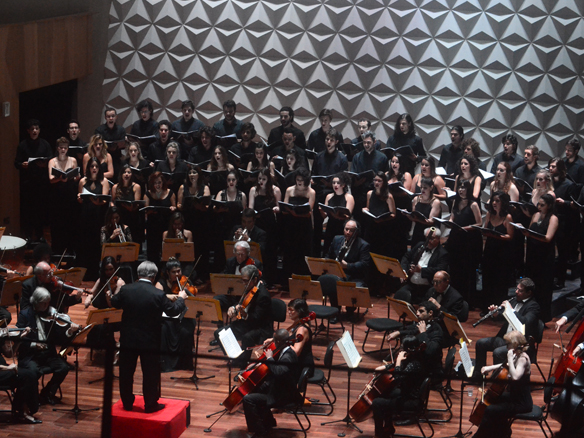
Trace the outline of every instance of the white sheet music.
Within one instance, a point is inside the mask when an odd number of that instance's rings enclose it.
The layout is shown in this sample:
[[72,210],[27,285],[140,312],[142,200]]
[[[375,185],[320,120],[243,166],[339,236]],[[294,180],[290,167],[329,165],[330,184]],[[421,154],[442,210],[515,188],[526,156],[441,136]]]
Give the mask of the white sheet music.
[[342,337],[337,341],[337,345],[345,361],[350,368],[356,368],[359,364],[362,358],[359,354],[351,337],[348,331],[345,331]]
[[514,330],[518,331],[524,335],[525,335],[525,325],[520,322],[515,314],[514,309],[510,306],[505,306],[504,314],[503,315],[513,329]]
[[219,339],[225,351],[229,358],[233,359],[238,357],[243,351],[240,346],[231,329],[231,328],[220,330],[219,335]]
[[461,347],[459,351],[459,354],[466,374],[469,379],[472,375],[474,370],[474,365],[473,367],[472,363],[466,342],[462,341],[461,342]]

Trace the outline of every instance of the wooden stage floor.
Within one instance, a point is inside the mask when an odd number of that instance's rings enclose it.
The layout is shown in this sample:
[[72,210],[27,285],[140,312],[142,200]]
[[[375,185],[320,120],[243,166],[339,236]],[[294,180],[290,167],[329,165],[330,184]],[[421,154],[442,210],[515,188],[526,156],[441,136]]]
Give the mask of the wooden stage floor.
[[[213,422],[205,416],[221,409],[220,404],[228,394],[228,368],[220,353],[215,351],[216,359],[200,358],[197,373],[199,377],[215,375],[215,378],[199,382],[199,391],[191,381],[171,380],[171,376],[178,377],[189,377],[193,371],[179,371],[162,375],[162,396],[191,400],[191,424],[182,437],[223,437],[236,438],[248,436],[244,417],[241,410],[233,415],[226,415],[215,425],[209,434],[202,431]],[[42,406],[38,415],[44,424],[30,425],[0,424],[0,433],[5,437],[99,437],[101,433],[101,410],[81,413],[77,425],[72,413],[54,412],[51,406]],[[103,376],[103,368],[97,359],[90,361],[89,350],[81,349],[80,353],[79,390],[79,408],[97,407],[102,405],[103,382],[87,383]],[[320,422],[344,419],[346,413],[347,393],[347,374],[344,370],[333,371],[332,385],[338,397],[333,414],[329,417],[311,417],[312,425],[308,435],[315,437],[331,437],[346,430],[343,422],[323,427]],[[547,323],[550,328],[544,331],[544,340],[539,349],[539,362],[547,378],[552,356],[558,357],[560,351],[552,346],[560,340],[552,329],[553,323]],[[454,417],[449,423],[434,425],[436,437],[456,436],[459,428],[460,384],[454,380],[453,387]],[[476,341],[482,337],[495,336],[500,324],[490,320],[473,329],[472,323],[479,319],[478,312],[472,312],[464,327],[470,339]],[[355,342],[363,358],[361,368],[370,370],[379,364],[385,355],[366,355],[362,353],[361,346],[366,328],[362,321],[355,325]],[[328,342],[337,339],[342,333],[339,325],[334,325],[328,340],[326,334],[315,337],[313,351],[318,360],[317,365],[321,365]],[[71,371],[62,386],[63,402],[58,408],[72,408],[74,403],[75,373]],[[372,372],[356,372],[352,374],[350,404],[352,405],[370,377]],[[513,437],[538,437],[543,435],[537,424],[516,422],[513,427]],[[462,431],[467,432],[470,426],[468,416],[478,391],[476,386],[472,390],[472,397],[466,387],[463,396],[463,412]],[[373,306],[364,318],[385,317],[387,313],[386,300],[382,298],[372,298]],[[348,437],[373,437],[374,428],[372,419],[359,424],[362,434],[351,429],[346,431]],[[203,322],[200,351],[206,354],[215,327]],[[87,314],[82,305],[76,305],[69,312],[75,322],[84,324]],[[279,427],[295,427],[293,416],[288,414],[276,414]],[[430,407],[439,408],[443,406],[437,392],[431,392]],[[308,397],[323,399],[319,386],[309,386]],[[273,437],[300,437],[299,433],[274,430]],[[142,376],[139,367],[135,377],[135,392],[141,393]],[[398,433],[409,433],[418,431],[412,426],[397,426]],[[534,403],[542,405],[543,391],[537,390],[533,393]],[[335,347],[334,364],[342,366],[344,362],[339,351]],[[532,381],[540,382],[542,378],[534,365],[532,371]],[[113,390],[113,403],[119,399],[118,383],[116,378]],[[5,394],[0,394],[0,409],[6,409],[7,401]],[[272,293],[273,297],[289,300],[288,293]],[[369,339],[377,346],[382,338],[376,334]],[[550,418],[549,423],[554,432],[559,430],[559,425]],[[471,344],[471,357],[474,357],[474,349]],[[200,296],[212,296],[209,291]],[[460,359],[457,354],[455,364]]]

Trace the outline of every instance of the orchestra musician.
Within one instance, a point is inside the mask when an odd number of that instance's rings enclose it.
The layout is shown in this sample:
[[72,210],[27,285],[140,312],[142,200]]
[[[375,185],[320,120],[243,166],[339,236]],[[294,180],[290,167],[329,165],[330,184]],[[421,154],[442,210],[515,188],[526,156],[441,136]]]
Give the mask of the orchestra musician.
[[[555,330],[558,334],[562,326],[569,322],[573,321],[580,313],[584,308],[584,301],[580,301],[576,306],[562,314],[559,319],[555,323]],[[584,343],[579,343],[576,347],[572,352],[573,357],[579,356],[584,349]]]
[[[508,390],[501,395],[496,403],[492,403],[486,407],[478,429],[472,438],[511,437],[511,431],[508,419],[517,414],[531,412],[533,405],[531,394],[530,380],[531,370],[530,372],[531,362],[529,356],[525,351],[527,343],[526,338],[519,331],[511,331],[503,337],[507,351],[506,357],[508,370],[507,380],[509,381]],[[485,374],[502,369],[505,365],[495,364],[481,367],[481,373]]]
[[33,270],[36,265],[40,262],[45,262],[51,266],[52,251],[51,246],[46,243],[40,242],[33,250],[33,264],[28,267],[25,273],[25,276],[29,276],[33,275]]
[[256,218],[255,217],[255,210],[252,208],[247,208],[242,211],[241,218],[241,226],[234,226],[232,230],[233,241],[238,241],[255,242],[259,244],[262,255],[264,257],[267,241],[267,233],[262,229],[255,225]]
[[[227,313],[232,322],[226,327],[231,329],[236,339],[240,341],[244,351],[233,364],[242,368],[246,367],[251,355],[251,350],[245,350],[249,347],[263,343],[263,341],[272,335],[273,331],[273,320],[271,302],[271,297],[260,278],[260,272],[257,266],[253,265],[245,265],[241,271],[241,281],[246,287],[239,303],[229,307]],[[214,334],[218,342],[220,329],[217,329]]]
[[186,242],[193,242],[193,234],[191,231],[184,228],[185,220],[184,216],[181,212],[175,211],[171,216],[168,223],[168,229],[163,233],[162,237],[163,241],[168,238],[171,239],[182,239]]
[[[34,417],[39,407],[38,386],[38,376],[30,369],[21,367],[15,362],[8,364],[4,357],[15,360],[17,345],[13,343],[19,339],[7,336],[0,338],[0,385],[5,386],[9,386],[15,389],[12,405],[12,422],[28,424],[39,424],[43,421]],[[28,334],[26,330],[19,334],[21,338]]]
[[124,224],[121,217],[119,207],[113,206],[106,211],[105,218],[105,224],[101,227],[100,236],[101,245],[108,243],[121,243],[132,242],[132,236],[130,227]]
[[272,350],[266,349],[266,363],[269,368],[269,373],[266,381],[261,385],[257,391],[244,396],[243,401],[244,412],[248,430],[256,438],[270,436],[271,429],[276,426],[276,421],[272,414],[271,409],[277,407],[281,407],[294,402],[298,402],[301,397],[297,389],[297,383],[300,376],[301,368],[298,364],[298,358],[293,348],[284,344],[291,337],[287,330],[279,328],[274,336],[274,340],[278,354],[274,356]]
[[19,348],[19,365],[33,372],[37,379],[43,375],[41,369],[48,366],[51,370],[53,376],[40,393],[40,404],[56,404],[55,394],[69,372],[69,368],[66,362],[57,352],[55,345],[64,345],[69,343],[69,339],[79,330],[80,326],[71,322],[67,315],[58,313],[56,309],[51,306],[52,294],[43,287],[37,287],[30,298],[30,306],[21,311],[18,316],[17,327],[31,329],[28,336],[33,342],[22,343]]
[[22,284],[22,293],[20,303],[20,308],[21,312],[30,306],[30,300],[35,290],[41,286],[50,292],[51,296],[50,302],[51,306],[62,312],[67,308],[81,302],[81,292],[77,290],[68,295],[62,297],[63,292],[59,286],[53,274],[53,270],[49,264],[45,262],[39,262],[33,269],[34,277],[25,280]]
[[380,365],[375,371],[386,372],[392,369],[394,381],[390,394],[380,396],[374,399],[371,404],[375,426],[375,438],[393,438],[395,431],[392,416],[404,410],[414,410],[421,401],[419,390],[424,379],[428,375],[424,364],[423,353],[420,348],[421,342],[416,336],[407,336],[403,339],[401,349],[396,358],[393,369],[392,364]]
[[153,283],[158,272],[157,266],[153,262],[145,261],[140,264],[137,269],[139,280],[135,283],[123,286],[115,296],[109,291],[105,292],[110,297],[113,307],[123,309],[120,342],[121,347],[119,365],[120,394],[124,409],[129,411],[133,410],[134,401],[133,386],[134,375],[138,357],[140,357],[143,379],[143,390],[146,414],[164,409],[165,405],[158,402],[160,395],[160,354],[162,317],[163,312],[170,316],[178,315],[185,310],[184,300],[187,296],[186,292],[180,291],[173,302],[160,290],[155,288]]
[[[540,306],[534,299],[535,284],[530,278],[524,277],[518,284],[515,292],[516,295],[514,299],[503,301],[500,307],[504,309],[509,306],[513,309],[515,315],[520,322],[525,325],[525,336],[528,338],[537,334],[539,317],[540,317]],[[479,376],[478,371],[486,365],[488,351],[493,351],[493,364],[500,364],[504,362],[507,354],[507,343],[504,337],[505,334],[510,333],[513,329],[506,320],[505,322],[495,337],[485,338],[479,339],[476,344],[476,355],[475,372],[473,377],[478,378]],[[495,313],[497,309],[502,310],[495,305],[490,305],[488,311]]]

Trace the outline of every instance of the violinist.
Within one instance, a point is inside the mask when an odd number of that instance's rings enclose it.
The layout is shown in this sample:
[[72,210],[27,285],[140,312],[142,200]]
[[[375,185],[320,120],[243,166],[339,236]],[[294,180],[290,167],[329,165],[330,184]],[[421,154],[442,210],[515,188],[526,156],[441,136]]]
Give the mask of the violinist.
[[[535,284],[530,278],[524,277],[517,286],[516,291],[516,296],[509,300],[505,300],[500,307],[493,305],[489,306],[490,315],[492,316],[509,306],[513,309],[515,315],[521,323],[525,325],[525,336],[528,338],[537,334],[540,311],[540,306],[535,300],[533,296],[535,289]],[[474,379],[479,377],[478,371],[486,365],[488,351],[493,351],[493,364],[500,364],[504,362],[507,352],[507,344],[504,335],[512,331],[512,328],[508,322],[505,322],[495,337],[479,339],[476,344],[476,357]]]
[[53,270],[50,265],[45,262],[39,262],[33,270],[34,277],[25,280],[22,284],[22,293],[20,303],[21,312],[30,306],[30,299],[36,289],[40,286],[49,291],[51,295],[51,306],[61,311],[71,306],[81,302],[81,292],[66,286],[60,285],[58,278],[53,276]]
[[[194,341],[195,321],[190,318],[174,317],[174,318],[164,315],[163,319],[161,335],[161,372],[168,372],[178,370],[192,370],[192,352],[194,345]],[[170,257],[166,264],[162,277],[155,287],[168,295],[176,295],[183,290],[190,296],[195,296],[197,293],[197,288],[191,284],[187,277],[182,275],[181,264],[176,258]]]
[[298,364],[298,358],[293,348],[285,344],[291,335],[284,329],[278,329],[274,337],[277,354],[273,354],[272,350],[266,350],[266,363],[269,368],[269,374],[266,381],[261,385],[257,391],[246,395],[243,399],[243,406],[248,430],[255,437],[269,437],[272,428],[276,426],[276,421],[272,414],[271,409],[285,406],[290,403],[298,402],[301,397],[297,389],[297,383],[300,376],[301,368]]
[[[273,320],[271,302],[271,298],[269,293],[260,279],[260,272],[255,265],[245,265],[241,271],[241,281],[246,287],[243,295],[239,303],[229,307],[227,313],[232,322],[229,325],[236,339],[241,342],[242,348],[244,351],[233,364],[243,369],[249,360],[251,355],[251,350],[245,350],[249,347],[263,343],[265,339],[271,336],[273,332]],[[220,329],[217,329],[214,334],[217,341]]]
[[19,348],[20,366],[30,370],[39,378],[42,374],[41,369],[48,366],[51,370],[53,376],[40,393],[40,403],[54,405],[57,401],[55,397],[56,392],[68,373],[69,368],[65,360],[58,354],[55,345],[66,345],[72,336],[79,330],[80,326],[71,322],[67,315],[61,314],[51,305],[52,295],[45,287],[37,287],[30,298],[30,306],[20,312],[16,327],[36,329],[27,336],[32,342],[22,343]]
[[[511,331],[504,336],[507,350],[507,360],[508,372],[507,379],[510,383],[508,390],[501,395],[498,401],[487,406],[478,429],[473,438],[511,437],[509,419],[517,414],[531,412],[533,405],[530,384],[530,373],[531,362],[529,356],[525,351],[527,343],[526,338],[519,331]],[[502,369],[504,365],[497,364],[481,367],[481,373],[485,374]]]
[[105,217],[105,224],[101,227],[100,236],[101,245],[108,243],[121,243],[132,242],[132,236],[130,227],[124,224],[121,218],[119,207],[113,206],[107,210]]
[[[43,422],[33,416],[37,412],[39,407],[38,386],[38,378],[32,370],[17,365],[15,361],[16,351],[17,347],[11,339],[7,337],[0,339],[1,346],[0,349],[0,385],[15,388],[15,392],[13,402],[12,418],[13,422],[28,424],[39,424]],[[9,365],[4,357],[13,359],[13,363]],[[25,330],[20,336],[25,336],[28,334]]]
[[419,390],[424,379],[427,375],[427,371],[424,366],[424,358],[420,348],[421,342],[416,336],[407,336],[403,339],[401,349],[396,358],[395,364],[388,364],[377,367],[376,371],[384,372],[393,371],[394,383],[390,392],[373,399],[371,404],[375,425],[375,438],[392,438],[395,432],[392,416],[404,410],[413,410],[422,402]]

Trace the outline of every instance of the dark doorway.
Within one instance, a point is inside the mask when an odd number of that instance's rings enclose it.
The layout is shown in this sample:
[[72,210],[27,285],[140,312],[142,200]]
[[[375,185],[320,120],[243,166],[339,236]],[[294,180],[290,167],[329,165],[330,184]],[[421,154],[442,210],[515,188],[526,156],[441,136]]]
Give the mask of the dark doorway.
[[48,141],[54,149],[56,139],[67,134],[66,130],[69,119],[76,118],[77,112],[77,80],[69,81],[21,93],[19,97],[20,136],[21,140],[27,138],[26,122],[30,119],[37,119],[40,123],[40,137]]

